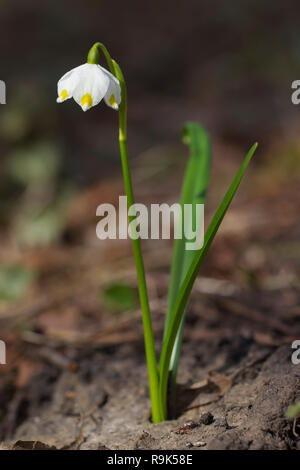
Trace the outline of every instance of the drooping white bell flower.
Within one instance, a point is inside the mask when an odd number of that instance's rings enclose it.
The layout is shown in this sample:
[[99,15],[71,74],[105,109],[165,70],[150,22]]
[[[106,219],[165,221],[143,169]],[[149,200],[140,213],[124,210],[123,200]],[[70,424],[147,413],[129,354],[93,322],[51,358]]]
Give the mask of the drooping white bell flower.
[[76,102],[80,105],[83,111],[86,111],[100,102],[104,98],[107,105],[116,110],[117,110],[121,101],[121,91],[119,82],[117,78],[98,64],[86,63],[73,69],[65,74],[58,82],[57,88],[58,94],[57,102],[60,103],[73,97]]

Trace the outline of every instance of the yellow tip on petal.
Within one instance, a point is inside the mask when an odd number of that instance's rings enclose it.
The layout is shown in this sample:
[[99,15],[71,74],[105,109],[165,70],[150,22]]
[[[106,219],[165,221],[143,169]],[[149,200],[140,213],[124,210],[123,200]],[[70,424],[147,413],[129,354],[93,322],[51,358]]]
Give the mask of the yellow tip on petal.
[[93,101],[92,96],[88,93],[86,93],[86,94],[82,96],[81,101],[81,105],[83,110],[85,111],[92,106]]
[[109,102],[113,108],[118,108],[118,105],[115,99],[115,98],[114,94],[112,94],[109,99]]
[[59,97],[57,98],[57,102],[60,103],[64,101],[68,96],[68,93],[66,89],[62,90],[62,91]]
[[68,93],[66,89],[64,89],[61,93],[61,95],[60,95],[62,99],[63,100],[64,100],[68,97]]

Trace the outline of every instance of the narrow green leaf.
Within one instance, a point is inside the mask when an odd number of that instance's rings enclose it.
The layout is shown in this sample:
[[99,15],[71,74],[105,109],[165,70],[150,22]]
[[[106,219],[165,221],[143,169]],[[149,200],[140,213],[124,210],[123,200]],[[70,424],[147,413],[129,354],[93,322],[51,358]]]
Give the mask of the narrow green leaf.
[[204,244],[201,250],[196,253],[189,269],[182,284],[174,306],[164,340],[160,360],[159,370],[160,384],[160,397],[163,413],[166,417],[167,406],[166,402],[167,396],[167,389],[169,365],[174,344],[179,327],[196,277],[203,262],[210,246],[225,215],[236,192],[249,163],[257,147],[257,142],[250,149],[243,162],[233,181],[223,199],[210,224],[205,235]]
[[[183,129],[183,141],[190,146],[190,156],[187,165],[184,177],[180,201],[182,212],[181,228],[183,237],[175,240],[168,296],[167,312],[165,326],[165,333],[166,333],[171,317],[172,310],[182,282],[195,255],[195,251],[185,249],[187,240],[184,233],[184,223],[195,228],[196,210],[196,204],[204,204],[210,175],[211,159],[211,151],[209,139],[204,129],[198,123],[188,122]],[[172,355],[169,368],[172,373],[172,382],[175,389],[178,365],[181,347],[185,315],[184,314],[181,323],[173,349]],[[185,212],[185,204],[192,204],[192,211]],[[190,220],[187,219],[190,215]]]

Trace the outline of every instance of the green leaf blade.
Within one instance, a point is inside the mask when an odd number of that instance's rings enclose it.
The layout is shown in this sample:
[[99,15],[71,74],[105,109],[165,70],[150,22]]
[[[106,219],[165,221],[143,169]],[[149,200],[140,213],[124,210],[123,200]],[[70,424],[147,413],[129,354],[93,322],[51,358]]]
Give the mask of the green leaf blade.
[[258,144],[255,143],[248,152],[242,164],[222,201],[211,222],[205,235],[204,244],[201,250],[195,254],[191,265],[185,277],[176,300],[168,326],[165,336],[160,359],[159,371],[160,381],[160,401],[161,399],[164,414],[166,415],[166,405],[167,389],[169,365],[173,348],[177,333],[179,327],[196,277],[211,244],[224,217],[237,190],[245,172],[256,149]]
[[[183,209],[184,204],[203,204],[204,202],[210,174],[211,158],[210,144],[208,136],[202,127],[196,123],[187,123],[183,131],[183,141],[190,146],[190,155],[184,178],[180,204]],[[174,253],[172,262],[170,282],[168,297],[168,303],[166,325],[167,327],[170,313],[175,301],[183,275],[183,271],[187,271],[186,265],[189,265],[194,253],[185,249],[186,238],[184,236],[180,239],[175,240],[174,245]]]
[[[195,226],[196,212],[196,208],[197,204],[204,204],[210,176],[211,162],[211,149],[209,137],[203,128],[198,123],[188,122],[183,129],[183,142],[189,146],[190,150],[190,154],[183,181],[180,204],[182,211],[181,229],[184,237],[174,240],[174,248],[168,296],[167,312],[165,324],[165,333],[166,333],[171,317],[172,310],[182,282],[194,257],[195,251],[185,249],[187,240],[184,234],[183,220],[191,226]],[[171,377],[175,396],[176,379],[181,347],[184,322],[184,317],[183,317],[173,349],[170,365]],[[186,217],[189,213],[185,214],[185,204],[192,204],[191,218]]]

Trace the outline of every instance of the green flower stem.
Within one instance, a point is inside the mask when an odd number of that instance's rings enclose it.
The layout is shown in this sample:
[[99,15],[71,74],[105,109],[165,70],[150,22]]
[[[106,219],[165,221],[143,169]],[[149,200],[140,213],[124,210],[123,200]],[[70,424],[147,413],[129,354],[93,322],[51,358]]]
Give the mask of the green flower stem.
[[[158,372],[153,333],[145,275],[144,266],[141,248],[140,239],[132,239],[133,250],[138,282],[139,293],[141,305],[144,333],[145,347],[148,370],[150,389],[150,394],[152,406],[152,420],[154,423],[162,421],[159,403],[159,393]],[[132,186],[131,177],[128,159],[126,123],[127,108],[126,91],[126,87],[123,75],[118,65],[113,61],[116,75],[120,82],[122,99],[119,111],[119,141],[121,158],[125,190],[127,197],[127,202],[128,208],[134,204],[134,198]],[[136,218],[134,217],[129,217],[130,222]]]
[[[161,421],[160,417],[158,397],[158,377],[157,362],[155,350],[154,341],[147,289],[145,275],[144,266],[139,238],[135,239],[132,239],[134,257],[136,268],[143,323],[146,357],[147,362],[150,388],[150,394],[152,406],[152,421],[157,422]],[[121,137],[119,140],[125,190],[127,197],[127,203],[128,207],[134,204],[134,199],[132,187],[131,178],[128,162],[127,140]],[[120,138],[123,133],[122,129],[120,127]],[[129,217],[130,223],[135,217]]]
[[[141,246],[139,238],[132,240],[133,250],[136,269],[143,324],[146,356],[149,377],[150,393],[152,408],[152,421],[156,423],[163,420],[159,399],[159,386],[158,371],[150,309]],[[104,54],[111,72],[118,78],[121,88],[121,102],[119,108],[119,141],[124,183],[128,208],[134,204],[134,197],[128,158],[127,141],[127,94],[125,81],[121,70],[117,63],[113,60],[104,45],[100,43],[96,43],[91,49],[88,56],[88,63],[99,63],[99,57],[98,48],[100,48]],[[130,216],[129,221],[131,222],[135,220],[135,216]]]

